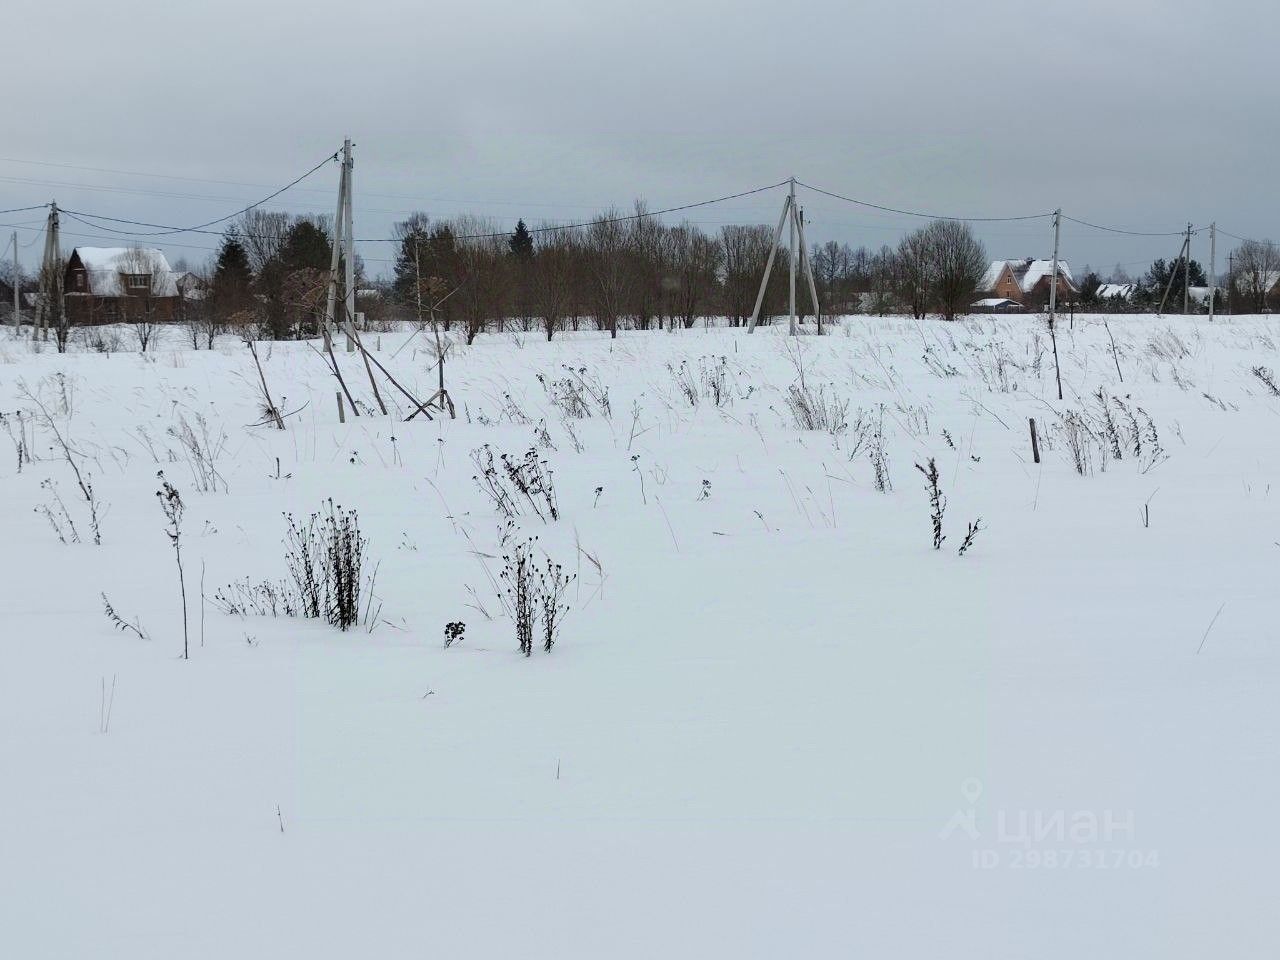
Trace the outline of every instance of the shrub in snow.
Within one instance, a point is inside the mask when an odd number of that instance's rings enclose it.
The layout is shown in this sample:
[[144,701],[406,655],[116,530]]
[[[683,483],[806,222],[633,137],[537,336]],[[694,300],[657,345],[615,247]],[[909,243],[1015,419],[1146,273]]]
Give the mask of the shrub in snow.
[[822,431],[837,437],[848,429],[849,401],[841,401],[834,391],[827,392],[824,385],[815,390],[795,383],[789,387],[785,402],[796,428],[809,431]]
[[165,479],[163,471],[158,471],[157,476],[161,483],[161,489],[156,492],[166,520],[165,532],[174,549],[179,579],[183,626],[183,659],[189,659],[189,647],[187,605],[181,547],[181,526],[185,510],[185,506],[176,488]]
[[946,505],[946,499],[940,490],[939,479],[939,474],[934,458],[929,458],[927,468],[917,463],[915,468],[925,477],[930,500],[933,541],[934,550],[938,550],[945,539],[943,532],[943,521]]
[[530,448],[520,461],[503,452],[495,459],[492,448],[486,444],[471,452],[471,458],[479,472],[472,477],[477,486],[507,518],[525,515],[530,510],[545,523],[559,518],[559,511],[553,483],[553,472],[549,468],[547,462],[539,459],[536,449]]
[[1267,367],[1259,365],[1252,368],[1253,375],[1267,388],[1271,395],[1276,396],[1280,396],[1280,390],[1275,381],[1273,371]]
[[[518,651],[527,657],[531,655],[535,637],[535,628],[540,626],[541,646],[545,652],[551,652],[557,640],[563,619],[568,611],[567,590],[576,575],[566,575],[561,565],[548,558],[540,570],[534,557],[536,537],[514,542],[503,556],[504,568],[500,576],[505,585],[504,591],[515,629]],[[446,646],[453,642],[448,633],[452,623],[446,629]]]
[[346,510],[329,500],[322,511],[311,514],[305,522],[299,522],[290,514],[286,514],[286,562],[289,580],[252,582],[247,578],[227,585],[214,594],[214,604],[225,613],[234,615],[297,616],[322,620],[345,631],[360,622],[361,597],[366,585],[362,582],[362,571],[368,542],[360,531],[356,509]]

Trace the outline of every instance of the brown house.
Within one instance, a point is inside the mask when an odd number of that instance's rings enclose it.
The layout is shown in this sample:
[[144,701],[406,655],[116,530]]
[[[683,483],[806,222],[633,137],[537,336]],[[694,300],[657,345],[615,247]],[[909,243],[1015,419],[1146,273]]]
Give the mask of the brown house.
[[[1008,300],[1026,307],[1038,307],[1048,303],[1053,273],[1053,261],[1027,258],[1018,260],[997,260],[992,262],[979,285],[977,293],[983,298]],[[1058,260],[1058,302],[1064,304],[1075,300],[1079,294],[1067,261]]]
[[127,322],[169,322],[175,317],[179,294],[174,275],[163,253],[155,248],[116,248],[76,247],[68,260],[64,277],[65,304],[68,320],[74,324],[97,324]]

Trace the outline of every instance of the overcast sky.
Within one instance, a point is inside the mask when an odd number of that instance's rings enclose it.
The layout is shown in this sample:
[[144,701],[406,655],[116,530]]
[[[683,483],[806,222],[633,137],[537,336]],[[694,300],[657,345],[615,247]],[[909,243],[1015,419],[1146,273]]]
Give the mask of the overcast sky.
[[[1137,230],[1172,231],[1211,220],[1240,236],[1278,235],[1275,49],[1280,7],[1275,1],[1090,0],[1058,5],[990,0],[878,0],[772,3],[708,0],[482,0],[445,4],[421,0],[156,2],[63,0],[7,4],[0,80],[7,121],[0,151],[0,210],[56,198],[62,207],[118,217],[186,225],[223,215],[296,177],[352,136],[356,143],[356,233],[381,238],[412,209],[445,218],[467,210],[501,221],[576,220],[644,196],[655,209],[797,178],[836,192],[889,205],[956,216],[1021,215],[1061,208],[1075,217]],[[813,236],[879,247],[920,222],[801,192]],[[1105,274],[1118,262],[1137,275],[1154,256],[1174,256],[1178,240],[1113,236],[1066,223],[1062,251],[1078,272],[1088,262]],[[1050,255],[1048,222],[976,225],[992,257]],[[779,191],[688,213],[705,227],[776,220],[783,193]],[[331,165],[274,204],[281,209],[332,213],[338,169]],[[37,214],[5,214],[0,222],[19,224],[24,260],[38,257]],[[163,248],[202,262],[218,238],[185,234]],[[372,274],[386,270],[389,244],[363,244]],[[93,230],[68,221],[64,244],[90,244]],[[1192,250],[1207,265],[1207,234]]]

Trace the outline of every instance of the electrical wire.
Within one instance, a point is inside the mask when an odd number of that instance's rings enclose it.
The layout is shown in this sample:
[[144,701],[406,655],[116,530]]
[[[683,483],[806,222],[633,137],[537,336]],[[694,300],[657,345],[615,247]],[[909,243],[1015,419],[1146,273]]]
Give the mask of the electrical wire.
[[[594,225],[635,221],[715,204],[765,192],[786,185],[790,180],[784,180],[777,183],[706,200],[641,213],[612,217],[596,218],[592,220],[576,223],[545,226],[529,229],[530,234],[536,234],[588,227]],[[453,236],[454,241],[505,238],[511,236],[511,230],[498,232]],[[400,238],[367,238],[354,241],[367,243],[382,242],[400,243]]]
[[[221,235],[222,231],[209,230],[207,227],[226,221],[264,203],[288,189],[291,184],[263,200],[231,215],[209,223],[183,228],[162,224],[96,215],[82,211],[60,209],[60,212],[90,227],[123,236],[161,236],[181,232]],[[788,181],[784,181],[732,194],[651,211],[574,223],[536,227],[529,230],[531,235],[586,227],[599,223],[628,222],[707,206],[769,191],[785,185]],[[510,230],[495,232],[453,236],[454,241],[505,238],[510,236]],[[100,221],[152,228],[154,232],[124,230],[93,221]],[[360,238],[354,241],[361,243],[400,243],[400,238]],[[323,163],[304,176],[314,173]]]
[[[79,211],[64,211],[85,224],[84,217],[94,220],[101,220],[117,223],[154,228],[154,232],[111,230],[122,235],[133,236],[164,236],[179,233],[209,233],[208,228],[233,219],[270,201],[309,177],[327,164],[337,160],[340,152],[336,151],[302,175],[265,197],[245,207],[225,216],[190,227],[177,227],[98,215]],[[111,229],[87,222],[86,225],[100,229]]]
[[1147,237],[1162,237],[1185,236],[1185,230],[1166,232],[1157,232],[1137,231],[1107,226],[1090,222],[1063,214],[1062,219],[1084,226],[1111,233],[1134,236]]
[[31,211],[39,209],[48,209],[49,203],[35,205],[1,210],[0,211],[0,215]]
[[1053,216],[1053,212],[1028,215],[1001,217],[978,217],[948,216],[896,208],[854,198],[823,189],[797,180],[796,185],[826,196],[876,210],[902,215],[931,219],[936,219],[965,222],[1007,222],[1043,219]]

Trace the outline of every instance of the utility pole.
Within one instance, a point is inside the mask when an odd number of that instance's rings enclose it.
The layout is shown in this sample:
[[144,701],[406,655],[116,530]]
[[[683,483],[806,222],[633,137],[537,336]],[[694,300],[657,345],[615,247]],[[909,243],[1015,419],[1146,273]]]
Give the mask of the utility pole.
[[20,289],[20,277],[19,250],[16,230],[12,235],[14,267],[13,276],[13,292],[14,296],[13,307],[13,322],[16,336],[21,336]]
[[1234,312],[1234,305],[1231,299],[1231,292],[1234,285],[1234,250],[1228,257],[1228,262],[1229,266],[1228,270],[1227,299],[1227,312],[1230,314]]
[[1184,293],[1183,300],[1183,315],[1189,314],[1189,297],[1190,277],[1189,272],[1190,252],[1190,248],[1192,224],[1189,221],[1186,228],[1185,253],[1182,263]]
[[[344,220],[345,232],[344,236],[345,258],[345,315],[348,327],[347,351],[351,352],[355,349],[354,334],[356,315],[355,307],[356,301],[354,262],[354,235],[352,213],[352,197],[353,163],[350,137],[344,141],[343,155],[346,172],[346,188],[344,196]],[[376,394],[376,384],[374,388]]]
[[1182,259],[1185,254],[1189,254],[1189,229],[1187,234],[1183,239],[1179,254],[1169,272],[1170,273],[1157,315],[1162,315],[1176,275],[1176,269],[1178,261]]
[[1215,314],[1216,288],[1216,221],[1210,224],[1210,266],[1209,289],[1209,322],[1213,322]]
[[795,336],[797,332],[796,301],[796,295],[797,225],[795,190],[795,180],[793,176],[790,181],[788,202],[792,211],[789,226],[789,336]]
[[[333,352],[330,326],[341,326],[346,335],[348,353],[359,348],[374,397],[384,416],[388,412],[377,385],[368,352],[359,341],[359,335],[355,327],[354,236],[352,225],[352,187],[353,173],[352,144],[349,137],[344,141],[337,208],[335,219],[331,265],[326,298],[325,329],[325,346],[333,372],[347,396],[355,415],[359,416],[359,409],[350,395]],[[345,257],[343,312],[341,325],[336,323],[337,291],[340,261]],[[380,370],[386,373],[385,368],[378,364]]]
[[820,311],[819,302],[813,275],[804,229],[805,218],[803,208],[800,208],[797,220],[801,261],[807,277],[810,294],[814,309],[818,335],[822,336],[822,316]]
[[790,251],[789,302],[789,335],[797,335],[796,290],[796,273],[798,261],[805,271],[816,317],[821,331],[820,309],[811,264],[804,248],[805,244],[802,215],[796,203],[795,194],[796,181],[793,176],[790,181],[788,194],[784,201],[783,210],[776,227],[761,283],[748,326],[748,333],[753,332],[757,324],[776,257],[784,225],[790,224],[789,247]]
[[52,313],[59,328],[59,351],[65,348],[61,332],[64,321],[64,311],[62,277],[58,268],[60,255],[59,218],[57,205],[55,201],[50,204],[41,272],[36,321],[33,325],[33,339],[41,338],[47,341],[50,314]]
[[1059,261],[1060,227],[1061,213],[1060,207],[1054,214],[1054,245],[1050,291],[1050,301],[1049,326],[1054,356],[1058,398],[1062,401],[1063,397],[1056,341],[1056,316]]

